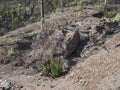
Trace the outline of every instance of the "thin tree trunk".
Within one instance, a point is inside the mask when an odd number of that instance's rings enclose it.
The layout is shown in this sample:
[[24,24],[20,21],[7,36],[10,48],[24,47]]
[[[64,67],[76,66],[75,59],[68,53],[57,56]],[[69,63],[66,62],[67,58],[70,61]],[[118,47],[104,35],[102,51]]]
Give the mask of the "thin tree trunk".
[[107,0],[105,0],[105,6],[107,4]]
[[107,2],[107,0],[104,0],[104,10],[106,10]]
[[41,0],[41,30],[43,30],[44,18],[44,0]]

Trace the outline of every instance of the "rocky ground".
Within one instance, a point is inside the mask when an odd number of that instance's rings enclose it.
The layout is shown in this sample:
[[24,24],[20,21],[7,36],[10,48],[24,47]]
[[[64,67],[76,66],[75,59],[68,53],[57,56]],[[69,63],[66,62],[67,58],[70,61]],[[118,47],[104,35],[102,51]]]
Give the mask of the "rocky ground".
[[[80,16],[78,15],[79,11],[75,8],[67,8],[56,14],[52,14],[46,17],[45,22],[44,29],[42,32],[40,29],[40,22],[35,23],[27,25],[27,26],[8,33],[5,35],[0,37],[0,82],[7,80],[12,83],[9,83],[12,88],[9,90],[120,90],[120,72],[119,68],[120,64],[119,62],[120,58],[120,27],[118,22],[112,22],[105,18],[99,18],[95,11],[90,9],[90,7],[85,8],[84,13]],[[69,69],[68,73],[61,77],[55,79],[42,76],[41,71],[41,65],[44,60],[46,60],[52,56],[49,50],[50,50],[54,47],[56,50],[55,56],[60,58],[65,64],[65,68]],[[71,9],[72,11],[74,13],[71,13]]]

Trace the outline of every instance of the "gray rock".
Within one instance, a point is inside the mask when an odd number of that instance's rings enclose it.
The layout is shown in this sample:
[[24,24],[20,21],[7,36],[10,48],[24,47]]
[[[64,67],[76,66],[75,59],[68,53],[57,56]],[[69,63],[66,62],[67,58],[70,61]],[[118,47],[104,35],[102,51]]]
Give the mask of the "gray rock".
[[103,12],[98,12],[93,14],[92,15],[92,16],[98,18],[102,18],[104,16]]
[[67,57],[71,55],[71,54],[75,52],[79,44],[80,40],[80,36],[79,31],[75,31],[68,33],[65,38],[64,41],[64,47],[63,45],[64,49],[64,56]]
[[6,79],[5,81],[2,81],[0,85],[0,87],[4,90],[9,90],[11,87],[10,81],[9,83]]

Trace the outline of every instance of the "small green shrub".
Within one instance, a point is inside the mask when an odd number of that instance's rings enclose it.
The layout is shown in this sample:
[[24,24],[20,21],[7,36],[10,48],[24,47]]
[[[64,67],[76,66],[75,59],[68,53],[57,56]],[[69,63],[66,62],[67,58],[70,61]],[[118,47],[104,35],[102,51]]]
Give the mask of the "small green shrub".
[[62,63],[59,61],[61,60],[55,59],[52,61],[51,62],[51,77],[57,77],[61,76],[62,70]]
[[78,15],[79,18],[81,16],[81,12],[79,12]]
[[9,50],[8,48],[8,55],[10,56],[14,54],[14,50],[12,46]]
[[55,12],[57,12],[55,13],[59,12],[60,8],[57,8]]
[[42,72],[44,76],[50,76],[50,64],[47,62],[46,61],[43,65],[43,69]]
[[115,17],[116,13],[117,12],[111,11],[106,11],[105,13],[104,11],[104,16],[107,18],[111,18]]
[[69,14],[71,15],[69,16],[73,16],[74,15],[74,11],[72,9]]
[[35,21],[37,17],[35,16],[31,16],[30,19],[31,21]]
[[82,10],[83,6],[84,6],[84,4],[83,0],[80,0],[78,3],[78,9],[81,10]]
[[20,42],[23,40],[19,38],[16,38],[12,39],[14,38],[9,38],[7,41],[7,43],[11,43]]
[[31,35],[36,35],[40,33],[42,31],[40,30],[35,30],[27,34],[30,35],[33,36]]
[[70,2],[71,7],[72,5],[76,5],[77,4],[77,0],[74,0]]
[[61,76],[63,72],[63,65],[61,61],[62,60],[57,59],[59,58],[54,58],[53,60],[45,62],[43,65],[43,75],[45,76],[49,76],[54,78],[57,77]]
[[113,18],[113,21],[119,21],[120,19],[120,13],[116,13],[118,14]]

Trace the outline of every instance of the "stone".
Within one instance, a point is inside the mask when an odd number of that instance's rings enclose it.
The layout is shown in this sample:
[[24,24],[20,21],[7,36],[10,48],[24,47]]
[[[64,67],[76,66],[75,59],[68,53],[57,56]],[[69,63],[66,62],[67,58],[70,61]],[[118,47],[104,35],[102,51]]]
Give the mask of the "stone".
[[64,49],[64,56],[67,57],[71,55],[71,54],[75,52],[78,47],[80,40],[80,36],[79,31],[75,31],[68,33],[65,38],[64,41],[64,47],[63,45]]
[[6,80],[4,81],[2,81],[0,85],[0,87],[4,90],[9,90],[11,87],[11,83]]
[[102,18],[104,16],[103,12],[98,12],[96,13],[95,13],[91,16],[98,18]]
[[97,32],[101,34],[102,32],[103,34],[103,31],[104,27],[102,26],[96,26],[95,28]]

